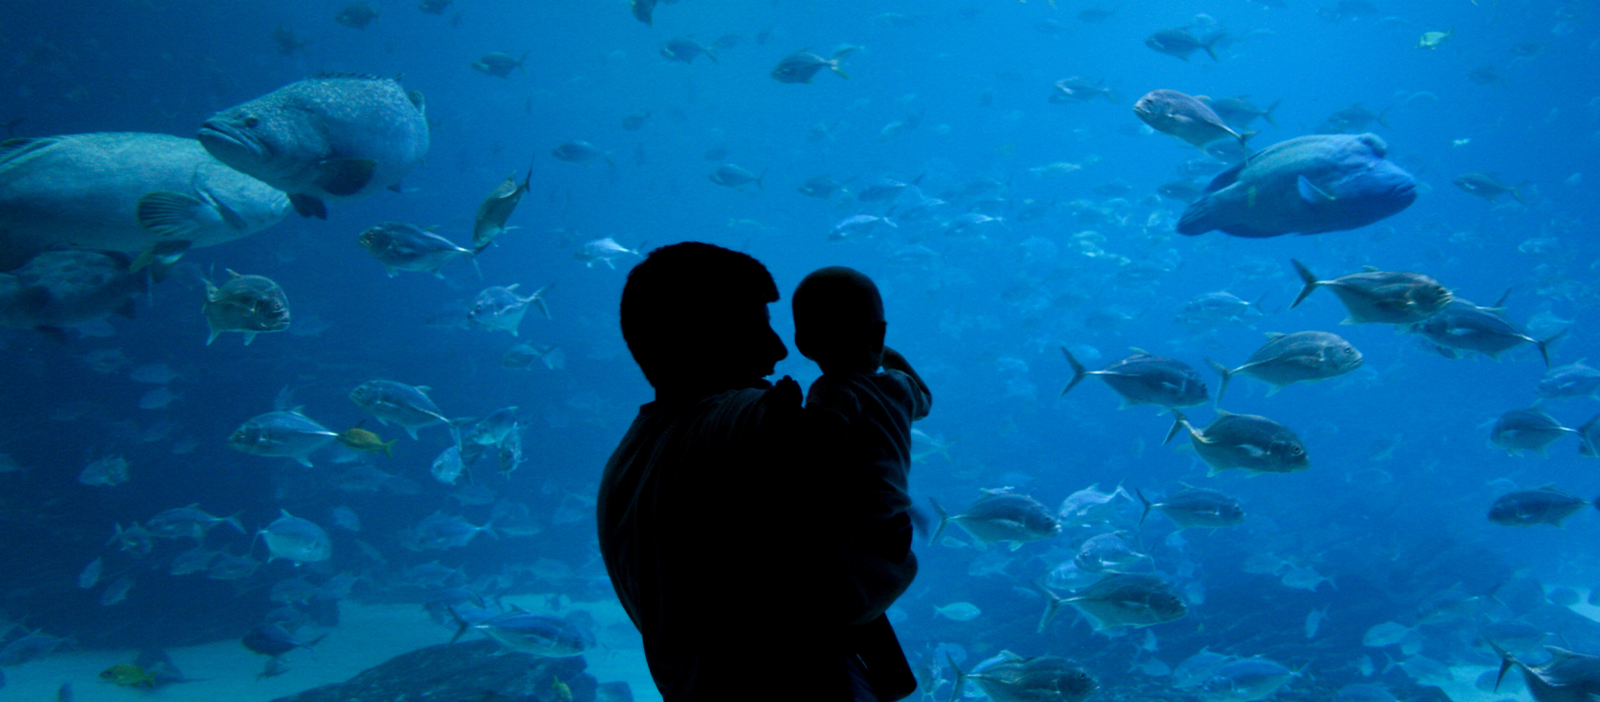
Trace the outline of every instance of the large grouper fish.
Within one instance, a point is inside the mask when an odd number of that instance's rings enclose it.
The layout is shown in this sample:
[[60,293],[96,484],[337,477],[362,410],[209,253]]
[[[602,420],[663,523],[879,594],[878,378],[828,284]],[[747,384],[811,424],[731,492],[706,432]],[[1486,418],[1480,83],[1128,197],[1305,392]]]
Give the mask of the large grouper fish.
[[1387,146],[1380,137],[1369,133],[1354,135],[1335,134],[1303,136],[1272,145],[1215,177],[1203,194],[1184,211],[1175,229],[1182,235],[1198,235],[1215,229],[1239,237],[1262,238],[1294,233],[1312,234],[1353,229],[1375,223],[1407,209],[1416,198],[1416,179],[1386,158]]
[[325,200],[354,200],[397,185],[401,179],[421,162],[429,148],[429,130],[420,93],[407,93],[395,80],[368,76],[327,74],[299,81],[250,101],[222,111],[205,121],[198,134],[199,142],[221,162],[287,192],[296,211],[303,216],[326,218]]
[[174,257],[190,247],[211,246],[252,234],[280,221],[290,205],[282,192],[220,163],[193,139],[146,133],[91,133],[38,138],[20,138],[0,142],[0,271],[14,269],[45,250],[66,247]]

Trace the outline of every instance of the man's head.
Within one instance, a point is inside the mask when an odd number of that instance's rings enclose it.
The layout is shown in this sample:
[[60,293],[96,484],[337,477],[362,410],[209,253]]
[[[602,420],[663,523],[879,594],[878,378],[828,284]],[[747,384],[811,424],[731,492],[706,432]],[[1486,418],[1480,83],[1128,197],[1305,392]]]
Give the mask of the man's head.
[[767,305],[779,299],[776,285],[764,265],[748,255],[706,243],[686,242],[657,248],[630,272],[621,297],[621,324],[623,335],[633,357],[659,396],[718,392],[746,385],[773,373],[774,364],[787,356],[787,349],[771,327]]
[[871,279],[855,270],[844,267],[827,267],[813,272],[802,281],[795,291],[792,302],[796,331],[796,345],[802,354],[816,362],[826,372],[874,372],[881,362],[886,325],[880,293]]

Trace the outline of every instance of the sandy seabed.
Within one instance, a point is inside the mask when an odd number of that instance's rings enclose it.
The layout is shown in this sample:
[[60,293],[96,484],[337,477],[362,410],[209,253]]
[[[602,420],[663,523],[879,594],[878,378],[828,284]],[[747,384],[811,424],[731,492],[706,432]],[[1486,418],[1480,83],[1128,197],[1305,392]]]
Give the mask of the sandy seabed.
[[[341,604],[340,627],[325,630],[307,626],[296,637],[305,641],[326,632],[329,636],[312,650],[300,649],[285,655],[289,671],[274,678],[256,679],[267,659],[244,648],[237,640],[166,650],[176,666],[194,681],[164,686],[156,690],[125,688],[100,680],[98,674],[112,665],[134,661],[138,651],[63,650],[37,661],[4,669],[7,684],[0,692],[0,700],[54,701],[61,683],[71,683],[74,702],[90,702],[156,699],[171,702],[265,702],[326,684],[342,682],[399,654],[450,641],[453,632],[431,620],[418,604],[371,605],[348,601]],[[598,622],[597,647],[585,654],[589,673],[601,682],[628,681],[636,701],[649,702],[661,700],[650,678],[639,638],[618,603],[584,603],[565,609],[550,610],[545,596],[505,597],[506,607],[515,604],[531,611],[562,615],[575,610],[587,611]]]

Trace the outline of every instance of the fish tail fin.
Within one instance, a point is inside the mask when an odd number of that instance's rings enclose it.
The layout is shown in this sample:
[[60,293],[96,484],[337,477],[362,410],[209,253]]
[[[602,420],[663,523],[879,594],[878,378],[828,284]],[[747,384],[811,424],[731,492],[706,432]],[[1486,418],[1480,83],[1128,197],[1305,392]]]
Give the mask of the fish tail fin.
[[[1595,428],[1600,425],[1600,413],[1579,427],[1578,431],[1580,442],[1580,455],[1587,457],[1595,457],[1600,456],[1600,452],[1593,437]],[[1600,498],[1596,498],[1595,507],[1600,510]]]
[[1394,105],[1384,109],[1377,114],[1375,120],[1381,125],[1389,129],[1393,129],[1393,127],[1386,121],[1385,116],[1394,109]]
[[1089,373],[1085,367],[1081,365],[1066,347],[1062,345],[1061,349],[1072,368],[1075,376],[1061,392],[1059,396],[1064,396],[1085,378]]
[[1535,340],[1534,344],[1539,351],[1546,367],[1550,367],[1550,362],[1548,350],[1548,346],[1566,335],[1568,329],[1564,329],[1542,340]]
[[457,625],[457,630],[450,641],[451,645],[455,643],[467,632],[471,625],[457,613],[453,606],[447,606],[446,608]]
[[1041,582],[1035,581],[1034,584],[1037,589],[1046,596],[1047,600],[1041,619],[1036,629],[1036,633],[1042,633],[1050,622],[1059,611],[1065,600],[1047,588]]
[[1221,61],[1215,51],[1215,45],[1227,38],[1227,33],[1219,33],[1201,45],[1202,47],[1209,56],[1215,61]]
[[1297,260],[1292,259],[1290,260],[1304,284],[1300,292],[1290,306],[1290,310],[1299,305],[1307,296],[1313,292],[1320,283],[1314,274],[1312,274],[1306,266]]
[[1520,665],[1520,662],[1511,654],[1504,649],[1496,642],[1486,636],[1485,641],[1501,658],[1500,666],[1497,673],[1495,685],[1493,689],[1496,693],[1507,671],[1514,665]]
[[1281,104],[1282,100],[1280,100],[1275,102],[1260,115],[1264,119],[1275,128],[1280,127],[1273,117],[1273,113]]
[[397,440],[392,440],[386,443],[380,443],[379,446],[387,457],[393,458],[392,447],[398,441]]
[[1173,425],[1167,434],[1163,442],[1163,445],[1170,442],[1176,436],[1180,429],[1188,429],[1192,434],[1193,430],[1185,416],[1178,410],[1174,408],[1172,411],[1175,417]]
[[955,678],[951,697],[949,702],[955,702],[960,698],[961,690],[966,679],[967,675],[959,666],[947,650],[946,653],[947,662],[955,673]]
[[764,183],[763,185],[764,178],[768,171],[769,170],[763,170],[762,174],[756,178],[756,182],[758,189],[764,192]]
[[240,511],[222,520],[220,520],[228,524],[235,529],[238,533],[242,534],[246,533],[239,518],[244,512]]
[[1248,141],[1259,133],[1259,131],[1246,131],[1237,135],[1242,150],[1247,160],[1250,154],[1250,150],[1248,146]]
[[1219,405],[1234,372],[1223,365],[1209,358],[1205,360],[1221,377],[1221,381],[1214,401],[1213,406]]
[[1143,505],[1143,512],[1139,521],[1141,527],[1147,518],[1149,513],[1153,507],[1153,504],[1146,498],[1142,495],[1142,491],[1136,488],[1135,493],[1140,501]]
[[1517,201],[1521,204],[1526,205],[1528,204],[1521,191],[1522,188],[1530,184],[1531,181],[1523,181],[1523,182],[1509,189],[1509,194]]
[[325,639],[328,635],[328,633],[324,633],[301,645],[303,647],[308,649],[312,648]]
[[934,499],[930,497],[929,501],[934,508],[939,517],[939,524],[930,539],[930,546],[938,543],[939,538],[943,533],[947,527],[950,520],[950,516],[946,510]]

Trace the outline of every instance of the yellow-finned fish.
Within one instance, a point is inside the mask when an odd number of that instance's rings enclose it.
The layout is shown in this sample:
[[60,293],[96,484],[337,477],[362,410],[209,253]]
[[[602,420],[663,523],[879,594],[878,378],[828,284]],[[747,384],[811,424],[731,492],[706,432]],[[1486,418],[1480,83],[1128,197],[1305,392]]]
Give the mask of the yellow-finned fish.
[[1445,32],[1433,31],[1424,33],[1420,38],[1418,43],[1417,48],[1422,49],[1435,49],[1445,42],[1452,38],[1454,34],[1454,27]]

